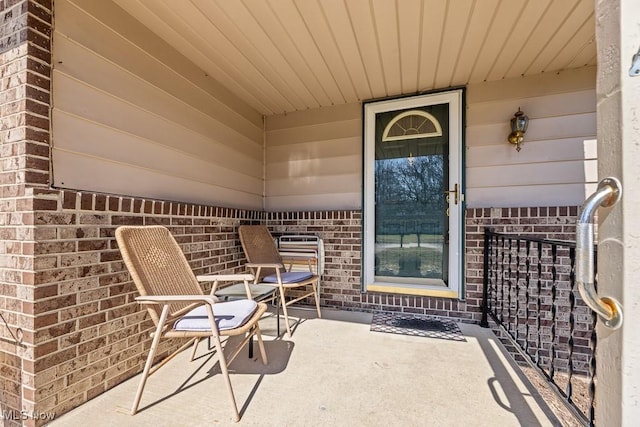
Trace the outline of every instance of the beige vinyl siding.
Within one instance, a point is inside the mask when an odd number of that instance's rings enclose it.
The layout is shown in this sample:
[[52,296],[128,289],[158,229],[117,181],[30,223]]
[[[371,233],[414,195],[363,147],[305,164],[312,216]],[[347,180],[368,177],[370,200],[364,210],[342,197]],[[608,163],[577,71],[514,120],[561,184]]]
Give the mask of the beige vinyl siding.
[[[581,204],[597,183],[597,166],[595,108],[595,67],[590,67],[579,70],[471,85],[467,89],[465,173],[467,207],[514,207]],[[265,206],[267,210],[360,209],[362,200],[362,108],[360,103],[266,117],[266,191]],[[518,152],[507,141],[509,121],[519,106],[531,119],[522,150]]]
[[[469,86],[467,94],[466,143],[466,202],[468,207],[516,207],[558,205],[580,205],[595,187],[597,179],[595,66],[583,69],[554,74],[515,79]],[[524,144],[519,152],[505,140],[510,131],[509,120],[520,107],[530,118]]]
[[361,105],[358,103],[275,116],[266,117],[266,188],[265,209],[269,211],[306,209],[310,210],[347,209],[359,208],[361,204],[362,172],[362,139]]
[[79,1],[60,0],[55,2],[56,18],[53,45],[53,109],[52,114],[53,184],[59,187],[215,205],[261,209],[263,205],[263,123],[261,115],[229,92],[113,3],[99,0]]

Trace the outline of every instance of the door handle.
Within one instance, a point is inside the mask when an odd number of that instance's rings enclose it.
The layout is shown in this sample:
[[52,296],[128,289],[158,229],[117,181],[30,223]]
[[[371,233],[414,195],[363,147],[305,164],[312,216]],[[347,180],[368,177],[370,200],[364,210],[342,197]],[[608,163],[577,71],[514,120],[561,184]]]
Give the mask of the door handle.
[[458,205],[459,199],[459,195],[458,184],[457,182],[454,186],[453,190],[446,190],[445,189],[444,194],[446,194],[446,199],[448,203],[450,200],[451,193],[455,194],[454,195],[454,204]]
[[603,320],[606,327],[613,329],[619,328],[623,322],[622,307],[618,301],[610,297],[599,297],[595,288],[594,267],[594,227],[593,220],[596,209],[600,206],[609,207],[618,202],[621,198],[622,188],[620,182],[615,178],[605,178],[600,182],[596,191],[585,201],[582,212],[576,224],[576,261],[575,268],[576,282],[581,296],[585,303]]

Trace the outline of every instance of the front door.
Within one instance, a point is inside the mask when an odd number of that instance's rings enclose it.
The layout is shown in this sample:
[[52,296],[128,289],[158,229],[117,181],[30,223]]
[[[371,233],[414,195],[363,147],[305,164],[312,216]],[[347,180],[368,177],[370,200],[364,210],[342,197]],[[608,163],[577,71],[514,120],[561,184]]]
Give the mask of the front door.
[[364,132],[364,266],[363,283],[364,290],[419,295],[430,295],[457,298],[462,296],[462,164],[462,90],[367,103],[364,108],[365,125]]

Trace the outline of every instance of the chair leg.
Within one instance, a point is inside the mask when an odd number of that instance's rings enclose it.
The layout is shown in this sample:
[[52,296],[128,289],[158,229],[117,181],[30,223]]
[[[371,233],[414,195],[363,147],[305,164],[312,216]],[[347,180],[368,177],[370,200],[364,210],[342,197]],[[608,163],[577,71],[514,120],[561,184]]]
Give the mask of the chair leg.
[[317,290],[317,282],[313,282],[312,285],[316,307],[317,308],[318,318],[321,318],[321,313],[319,301],[319,298]]
[[222,347],[219,336],[214,336],[213,338],[222,374],[224,378],[226,387],[228,391],[234,414],[234,421],[236,422],[240,420],[240,418],[237,407],[233,391],[228,372],[226,360],[224,356]]
[[276,320],[277,338],[280,338],[280,301],[278,297],[276,295],[275,299],[276,309]]
[[136,393],[131,411],[131,415],[136,415],[142,395],[153,361],[161,336],[163,327],[167,319],[169,306],[165,305],[163,308],[149,352],[138,388]]
[[280,291],[281,301],[283,312],[283,316],[285,321],[285,325],[287,330],[288,337],[291,337],[292,335],[289,323],[288,316],[286,301],[285,302],[284,288],[281,286],[279,287]]
[[195,358],[196,353],[200,339],[196,338],[194,340],[192,352],[190,358],[190,362],[192,362]]
[[254,333],[257,338],[259,349],[261,356],[262,361],[264,365],[267,365],[268,363],[267,357],[260,329],[258,324],[256,323],[254,327],[255,327],[255,331]]

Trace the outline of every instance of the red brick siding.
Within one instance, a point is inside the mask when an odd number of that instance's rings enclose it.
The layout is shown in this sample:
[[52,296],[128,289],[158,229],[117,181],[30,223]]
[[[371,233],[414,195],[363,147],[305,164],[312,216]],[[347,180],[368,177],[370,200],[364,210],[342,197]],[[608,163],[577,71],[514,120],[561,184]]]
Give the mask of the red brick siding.
[[[1,404],[6,425],[22,425],[22,411],[28,414],[35,411],[37,379],[33,361],[36,354],[35,340],[37,324],[34,319],[35,275],[34,244],[35,238],[31,196],[35,187],[47,188],[49,178],[49,139],[50,69],[51,1],[0,0],[0,190],[2,207],[0,217],[0,310],[9,327],[0,324],[0,385],[3,391]],[[9,331],[15,332],[20,327],[24,333],[23,345],[16,345]],[[35,421],[28,419],[23,424],[32,425]]]
[[577,217],[578,207],[570,207],[489,208],[467,209],[466,216],[465,244],[466,248],[466,276],[467,302],[475,308],[480,307],[482,296],[483,270],[483,252],[484,228],[489,227],[496,232],[551,239],[575,241],[575,225]]
[[577,207],[542,207],[538,208],[509,208],[467,209],[465,224],[466,288],[465,301],[444,298],[361,292],[361,256],[362,240],[360,211],[266,213],[266,224],[275,233],[305,233],[314,234],[324,239],[326,259],[325,275],[322,284],[321,302],[323,306],[347,310],[376,311],[391,311],[458,318],[464,321],[479,322],[481,315],[483,261],[482,254],[484,226],[490,226],[496,231],[557,239],[574,240]]
[[272,212],[266,213],[266,224],[274,234],[313,234],[323,239],[325,251],[325,267],[321,285],[321,306],[350,310],[360,309],[361,287],[360,273],[361,269],[361,211],[325,211],[323,212],[286,212],[282,213]]
[[[571,264],[568,246],[558,246],[555,265],[552,261],[550,246],[544,244],[540,255],[537,251],[537,245],[531,245],[528,259],[532,264],[527,272],[524,259],[528,250],[524,243],[518,244],[504,240],[498,243],[496,265],[489,268],[495,271],[496,298],[504,302],[497,302],[504,323],[522,346],[534,357],[538,357],[540,366],[549,369],[551,359],[551,344],[555,342],[554,368],[559,371],[567,370],[569,349],[568,344],[571,332],[569,325]],[[500,233],[575,242],[575,225],[579,208],[574,206],[568,207],[502,209],[476,209],[467,211],[467,284],[482,292],[484,227],[488,227]],[[573,294],[575,298],[572,358],[574,372],[587,374],[589,370],[589,359],[592,352],[590,345],[592,330],[592,314],[574,289]],[[521,358],[514,350],[510,350],[516,359]],[[528,295],[529,307],[524,307]],[[541,304],[538,312],[538,296]],[[509,349],[511,344],[503,340]],[[481,298],[480,292],[475,298]]]
[[[231,273],[244,271],[244,257],[237,233],[240,222],[260,218],[262,213],[249,211],[67,191],[38,191],[33,204],[39,207],[34,213],[36,239],[35,248],[35,295],[33,306],[36,325],[34,366],[38,381],[35,397],[39,411],[65,412],[141,371],[150,342],[149,333],[153,327],[146,313],[134,300],[137,292],[123,263],[114,237],[115,229],[121,225],[135,224],[142,225],[161,224],[169,228],[179,243],[196,274],[219,272]],[[165,356],[182,342],[164,342],[158,358]]]

